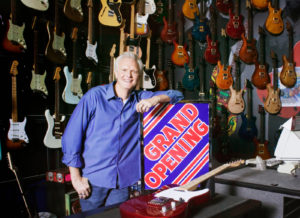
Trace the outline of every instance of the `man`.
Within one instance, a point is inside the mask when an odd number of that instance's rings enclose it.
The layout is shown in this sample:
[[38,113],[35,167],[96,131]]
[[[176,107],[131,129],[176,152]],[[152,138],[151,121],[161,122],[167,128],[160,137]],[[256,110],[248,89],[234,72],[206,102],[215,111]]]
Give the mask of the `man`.
[[62,140],[62,150],[64,155],[62,160],[69,168],[73,187],[79,194],[82,211],[90,210],[102,206],[106,206],[122,202],[128,199],[128,187],[138,181],[141,177],[140,172],[139,119],[138,113],[148,112],[149,108],[158,104],[166,102],[175,103],[183,98],[182,92],[172,90],[155,92],[145,91],[137,91],[136,87],[142,74],[143,64],[139,58],[134,54],[126,51],[115,60],[115,70],[116,82],[111,83],[103,86],[97,86],[87,92],[75,108],[66,128]]

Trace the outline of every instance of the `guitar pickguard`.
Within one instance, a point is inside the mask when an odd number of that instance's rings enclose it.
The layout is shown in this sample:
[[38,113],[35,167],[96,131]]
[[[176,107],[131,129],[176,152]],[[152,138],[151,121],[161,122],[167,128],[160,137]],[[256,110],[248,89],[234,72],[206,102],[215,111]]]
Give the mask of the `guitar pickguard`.
[[10,122],[10,127],[8,133],[8,139],[12,141],[18,141],[16,140],[26,141],[24,142],[29,143],[29,140],[27,135],[25,131],[25,126],[27,121],[26,116],[23,121],[24,122],[15,122],[11,119],[9,120]]
[[89,42],[87,39],[87,44],[86,53],[85,53],[87,58],[95,62],[96,63],[98,63],[98,58],[96,53],[97,45],[97,41],[94,45],[90,43]]
[[41,75],[36,73],[33,70],[32,72],[32,79],[30,85],[31,89],[34,91],[40,91],[44,93],[46,95],[48,95],[48,91],[46,86],[45,83],[46,72],[43,72],[45,73]]
[[7,37],[11,42],[19,44],[25,49],[27,48],[25,40],[23,36],[23,34],[25,27],[25,23],[21,26],[16,25],[12,23],[11,19],[9,19],[9,29],[7,33]]

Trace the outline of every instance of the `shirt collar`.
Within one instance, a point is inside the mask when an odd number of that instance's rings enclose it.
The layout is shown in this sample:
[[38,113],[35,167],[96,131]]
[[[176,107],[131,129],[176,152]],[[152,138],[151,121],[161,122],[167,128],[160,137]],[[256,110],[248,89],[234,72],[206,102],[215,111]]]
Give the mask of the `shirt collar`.
[[[114,86],[116,82],[116,81],[111,82],[113,83],[108,84],[107,92],[106,95],[106,99],[109,100],[113,98],[117,98],[117,97],[114,90]],[[137,90],[135,90],[130,93],[130,97],[135,95],[137,94]]]

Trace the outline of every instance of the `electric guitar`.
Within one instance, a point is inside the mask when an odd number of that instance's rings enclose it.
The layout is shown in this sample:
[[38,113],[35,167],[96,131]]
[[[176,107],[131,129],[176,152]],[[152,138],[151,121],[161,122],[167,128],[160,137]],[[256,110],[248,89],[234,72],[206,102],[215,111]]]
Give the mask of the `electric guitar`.
[[89,91],[92,87],[92,81],[93,75],[92,71],[89,71],[87,77],[86,81],[87,87],[87,88]]
[[242,33],[242,37],[243,43],[241,48],[239,52],[240,59],[245,63],[248,64],[253,64],[257,59],[258,54],[257,52],[256,45],[256,41],[254,37],[253,39],[253,19],[251,6],[249,0],[247,0],[247,4],[248,16],[248,35],[246,39],[245,34],[246,33]]
[[83,13],[81,5],[81,0],[66,0],[64,6],[63,11],[66,16],[66,17],[75,22],[77,22],[79,23],[83,21]]
[[233,5],[232,0],[216,0],[216,7],[218,11],[224,14],[228,14],[230,9],[234,8],[233,7]]
[[163,91],[161,90],[166,90],[168,87],[169,86],[167,77],[166,76],[166,72],[167,71],[163,70],[163,62],[162,64],[163,58],[163,43],[160,37],[157,38],[156,42],[158,45],[158,68],[155,72],[156,82],[157,80],[156,89],[156,90]]
[[102,24],[107,26],[118,27],[122,24],[122,15],[120,11],[120,9],[122,2],[121,0],[111,1],[113,0],[101,0],[102,7],[99,13],[98,18],[99,22]]
[[195,16],[194,23],[192,30],[192,34],[195,40],[197,40],[201,42],[205,42],[208,35],[210,35],[210,30],[206,16],[205,17],[206,11],[204,1],[205,0],[200,0],[200,14],[199,16]]
[[183,77],[182,82],[183,86],[186,90],[193,91],[198,88],[199,88],[200,84],[198,73],[198,67],[194,68],[194,59],[193,48],[194,50],[192,34],[189,31],[188,35],[189,47],[190,56],[190,60],[188,64],[186,62],[184,66],[185,68],[185,73]]
[[212,6],[210,6],[211,19],[210,24],[211,22],[210,30],[211,28],[211,38],[207,33],[206,38],[207,42],[207,46],[204,53],[204,57],[207,62],[211,64],[217,64],[218,60],[220,60],[220,55],[217,38],[217,14],[215,8]]
[[16,0],[11,0],[11,10],[10,19],[8,20],[6,33],[4,36],[2,43],[2,47],[6,50],[10,52],[19,53],[23,52],[27,47],[25,40],[23,35],[25,27],[25,23],[23,23],[21,27],[17,24],[16,5]]
[[206,99],[205,86],[205,65],[203,57],[200,57],[199,66],[199,80],[200,82],[198,95],[200,100],[204,100]]
[[195,17],[199,15],[199,9],[197,3],[197,1],[195,0],[185,0],[184,4],[182,6],[182,12],[184,15],[186,17],[193,20],[194,18],[195,20]]
[[268,4],[269,0],[251,0],[251,3],[254,8],[258,10],[266,10],[268,8]]
[[221,29],[221,33],[223,42],[223,51],[222,49],[223,56],[222,54],[223,60],[223,65],[219,59],[217,63],[218,67],[218,73],[216,79],[216,84],[219,89],[225,89],[223,90],[229,89],[229,88],[233,83],[233,81],[231,73],[231,67],[232,66],[228,65],[228,42],[226,34],[224,29]]
[[145,0],[145,13],[150,15],[155,13],[156,11],[156,5],[154,1],[155,0]]
[[23,147],[27,145],[25,144],[30,142],[27,135],[25,131],[25,127],[27,121],[26,116],[22,122],[18,122],[17,101],[17,80],[16,76],[18,75],[17,65],[19,64],[17,60],[14,60],[11,67],[10,71],[12,82],[12,118],[9,120],[10,124],[9,130],[7,136],[6,145],[8,149],[18,149]]
[[289,88],[290,88],[294,87],[297,81],[297,74],[295,71],[295,67],[293,51],[293,37],[294,31],[293,33],[293,28],[289,22],[287,21],[286,25],[289,35],[289,55],[287,59],[286,55],[282,55],[283,65],[280,75],[280,80],[282,84]]
[[262,105],[259,105],[258,111],[260,115],[260,135],[259,139],[255,137],[253,140],[255,147],[256,147],[255,152],[255,157],[258,156],[259,156],[264,160],[271,158],[271,156],[268,150],[268,146],[269,142],[266,140],[265,139],[265,113],[264,109]]
[[128,51],[135,53],[140,59],[142,56],[142,50],[140,46],[140,42],[141,38],[140,36],[134,37],[135,30],[135,4],[133,4],[135,3],[131,4],[131,9],[130,26],[130,32],[128,37],[127,38],[126,42],[126,46],[125,50]]
[[159,23],[163,24],[163,17],[167,17],[168,15],[167,9],[166,6],[166,1],[164,0],[155,0],[156,5],[157,9],[156,7],[156,12],[154,14],[154,18],[157,23]]
[[37,62],[38,56],[38,40],[39,42],[38,35],[38,31],[36,27],[37,26],[36,21],[37,18],[35,16],[33,24],[34,34],[34,51],[33,57],[34,55],[34,61],[32,73],[32,77],[30,85],[30,88],[35,92],[39,92],[46,96],[48,95],[48,91],[46,86],[45,83],[46,71],[42,74],[40,74],[38,64],[38,60]]
[[40,11],[44,11],[48,10],[49,6],[49,4],[48,0],[21,0],[22,3],[26,6],[33,9]]
[[228,101],[228,106],[227,106],[230,113],[235,114],[239,114],[243,112],[245,107],[245,103],[243,98],[243,94],[244,90],[240,88],[240,61],[238,56],[236,55],[234,56],[235,66],[235,73],[236,77],[235,84],[235,90],[232,86],[231,84],[230,89],[230,97]]
[[60,73],[61,69],[60,67],[56,67],[56,68],[53,79],[55,82],[55,102],[54,113],[51,117],[50,111],[48,108],[45,112],[45,117],[47,121],[48,126],[46,134],[43,140],[44,144],[47,148],[61,148],[61,140],[65,126],[65,115],[61,115],[59,111],[60,111],[59,106],[60,108],[59,87]]
[[243,17],[240,13],[240,0],[235,0],[234,5],[234,12],[233,14],[231,9],[229,9],[229,14],[230,18],[227,24],[226,25],[226,32],[229,37],[236,40],[239,39],[241,39],[241,35],[245,32],[245,29],[243,23]]
[[281,16],[282,10],[279,6],[279,4],[278,0],[274,0],[274,7],[272,7],[271,1],[269,1],[268,6],[268,11],[269,13],[267,18],[265,22],[265,27],[268,32],[274,35],[277,35],[283,32],[284,28],[284,24]]
[[264,101],[264,105],[265,111],[266,111],[271,114],[276,114],[280,112],[281,108],[280,90],[278,87],[278,81],[277,62],[277,56],[275,52],[271,51],[272,62],[273,68],[273,86],[272,88],[271,83],[267,84],[267,88],[268,94],[266,100]]
[[149,30],[148,23],[147,19],[148,21],[149,14],[145,13],[145,0],[139,0],[137,6],[137,12],[135,18],[135,31],[136,35],[147,35]]
[[143,75],[141,81],[141,88],[144,89],[153,89],[156,85],[156,80],[154,74],[155,74],[156,66],[154,65],[150,68],[149,69],[150,61],[150,53],[151,35],[152,33],[150,29],[148,36],[147,37],[147,49],[145,67],[144,65]]
[[163,41],[170,44],[173,43],[174,39],[176,42],[178,38],[178,33],[176,29],[176,25],[177,26],[175,21],[173,21],[173,5],[172,0],[168,0],[168,20],[166,20],[166,17],[163,17],[163,20],[164,26],[162,30],[160,35]]
[[64,73],[66,80],[66,85],[63,92],[62,97],[62,98],[66,103],[71,104],[77,104],[80,100],[83,94],[81,86],[82,76],[81,74],[78,74],[77,69],[76,47],[77,35],[78,28],[74,26],[72,34],[73,48],[73,70],[74,71],[70,72],[68,66],[64,66]]
[[189,210],[200,205],[206,203],[210,198],[209,193],[209,189],[196,190],[199,184],[203,182],[225,170],[229,168],[237,167],[244,163],[244,160],[240,160],[231,163],[227,163],[220,166],[186,184],[181,186],[174,185],[174,184],[165,186],[153,193],[146,195],[142,195],[124,202],[120,206],[120,213],[123,218],[142,217],[190,217]]
[[247,94],[247,115],[243,114],[241,114],[242,122],[241,126],[239,130],[238,134],[240,137],[250,141],[252,141],[254,137],[256,137],[258,131],[255,123],[256,121],[256,117],[253,116],[252,109],[252,90],[253,88],[250,81],[248,80],[246,80]]
[[110,52],[110,68],[109,79],[109,83],[113,82],[115,80],[114,69],[114,63],[115,57],[114,57],[116,49],[116,44],[113,44],[113,45]]
[[264,29],[260,26],[259,27],[259,36],[260,34],[259,43],[259,47],[260,51],[259,54],[259,62],[257,59],[255,62],[255,69],[251,79],[252,83],[256,88],[261,89],[266,89],[266,86],[269,82],[270,84],[270,77],[268,71],[268,65],[265,60],[265,33]]
[[62,32],[60,27],[59,12],[58,0],[55,0],[55,21],[54,28],[50,27],[50,22],[47,23],[47,28],[49,39],[48,43],[47,44],[45,54],[48,59],[53,62],[57,64],[64,64],[66,61],[67,56],[65,46],[64,47],[65,36],[64,32]]
[[184,66],[184,64],[189,62],[189,56],[186,50],[186,45],[183,45],[183,29],[184,31],[183,22],[183,18],[182,13],[180,13],[178,25],[178,44],[174,39],[173,41],[174,49],[171,55],[171,59],[175,65],[180,66]]
[[88,8],[88,36],[86,52],[85,53],[87,58],[91,60],[95,63],[97,64],[98,63],[98,59],[96,51],[97,47],[97,40],[94,44],[93,41],[93,0],[88,0],[87,6]]

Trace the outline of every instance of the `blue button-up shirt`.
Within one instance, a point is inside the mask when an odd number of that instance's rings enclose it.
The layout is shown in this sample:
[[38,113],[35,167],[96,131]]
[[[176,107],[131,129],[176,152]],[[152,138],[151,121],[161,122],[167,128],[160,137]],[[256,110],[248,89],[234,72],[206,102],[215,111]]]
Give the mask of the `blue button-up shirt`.
[[91,89],[84,95],[74,110],[62,137],[63,163],[69,166],[81,168],[83,176],[88,178],[92,184],[100,187],[113,188],[117,187],[117,183],[120,188],[129,186],[136,182],[140,177],[140,145],[139,136],[140,138],[139,114],[136,110],[136,105],[139,100],[162,94],[168,95],[171,99],[170,103],[173,104],[184,98],[181,92],[173,90],[153,92],[149,91],[133,91],[130,96],[127,102],[123,104],[122,99],[116,96],[112,83],[102,86],[98,86]]

